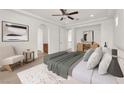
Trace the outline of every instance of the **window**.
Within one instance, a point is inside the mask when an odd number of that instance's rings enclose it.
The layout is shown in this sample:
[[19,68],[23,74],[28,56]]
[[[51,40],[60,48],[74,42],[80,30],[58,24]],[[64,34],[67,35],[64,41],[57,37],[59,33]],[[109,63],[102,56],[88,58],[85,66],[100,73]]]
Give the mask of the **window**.
[[72,49],[72,30],[69,30],[68,33],[68,49]]

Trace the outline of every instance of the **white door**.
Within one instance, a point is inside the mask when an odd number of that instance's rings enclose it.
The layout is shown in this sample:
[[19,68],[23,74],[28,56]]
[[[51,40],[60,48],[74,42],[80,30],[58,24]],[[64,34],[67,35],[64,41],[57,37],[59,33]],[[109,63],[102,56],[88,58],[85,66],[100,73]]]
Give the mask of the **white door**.
[[61,51],[67,50],[67,40],[68,42],[67,35],[67,31],[65,29],[61,28],[60,29],[60,34],[59,32],[60,40],[59,44],[60,48],[60,52]]
[[75,44],[76,46],[76,34],[74,30],[75,29],[71,29],[69,30],[68,31],[68,49],[74,51],[75,51],[76,47]]

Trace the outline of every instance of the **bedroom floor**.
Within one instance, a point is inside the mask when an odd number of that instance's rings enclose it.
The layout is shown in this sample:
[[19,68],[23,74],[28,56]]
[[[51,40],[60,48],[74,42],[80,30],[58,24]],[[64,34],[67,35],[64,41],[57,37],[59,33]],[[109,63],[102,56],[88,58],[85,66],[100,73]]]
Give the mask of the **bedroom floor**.
[[[33,62],[26,64],[23,66],[22,67],[18,66],[15,68],[13,72],[5,71],[0,71],[0,84],[21,84],[21,83],[17,75],[17,73],[30,68],[37,65],[41,64],[43,62],[43,58],[39,58],[41,59],[38,59]],[[71,79],[73,80],[66,80],[62,83],[65,84],[81,84],[79,81],[75,80]]]
[[0,71],[0,84],[20,84],[21,83],[17,75],[17,73],[24,70],[32,67],[42,63],[43,61],[41,57],[40,59],[38,59],[33,62],[26,64],[25,65],[21,67],[19,66],[13,69],[15,70],[13,72],[5,71]]

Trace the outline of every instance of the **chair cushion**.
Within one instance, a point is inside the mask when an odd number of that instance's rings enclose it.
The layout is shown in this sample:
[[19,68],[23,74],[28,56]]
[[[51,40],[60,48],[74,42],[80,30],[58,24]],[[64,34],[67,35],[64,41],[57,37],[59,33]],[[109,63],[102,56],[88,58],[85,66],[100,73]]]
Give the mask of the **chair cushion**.
[[88,83],[89,84],[91,80],[92,76],[92,74],[93,70],[89,70],[86,68],[87,62],[82,61],[78,64],[77,64],[75,68],[73,69],[72,73],[72,77],[77,80],[82,82],[83,83]]
[[1,46],[0,49],[0,59],[9,58],[7,57],[15,56],[15,52],[13,47],[11,46]]
[[17,56],[13,56],[3,59],[1,63],[0,64],[1,65],[13,64],[23,60],[24,58],[24,56],[22,55],[15,55]]

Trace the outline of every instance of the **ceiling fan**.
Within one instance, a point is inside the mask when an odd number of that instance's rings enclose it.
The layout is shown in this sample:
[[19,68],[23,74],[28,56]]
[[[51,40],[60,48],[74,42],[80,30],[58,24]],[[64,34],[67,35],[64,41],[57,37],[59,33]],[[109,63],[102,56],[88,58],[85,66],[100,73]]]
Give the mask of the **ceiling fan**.
[[62,16],[60,20],[61,22],[63,20],[65,16],[70,19],[73,20],[74,20],[74,18],[70,16],[73,15],[78,14],[78,11],[76,11],[68,13],[67,10],[68,9],[60,9],[60,10],[62,14],[54,14],[51,16]]

